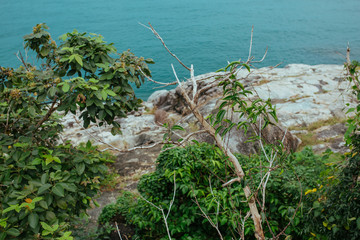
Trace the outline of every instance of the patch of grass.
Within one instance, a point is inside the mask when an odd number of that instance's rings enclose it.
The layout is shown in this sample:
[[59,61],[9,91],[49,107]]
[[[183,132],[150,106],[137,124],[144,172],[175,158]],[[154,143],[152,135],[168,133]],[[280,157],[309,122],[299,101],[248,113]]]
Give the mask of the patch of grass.
[[338,118],[334,117],[326,120],[322,120],[312,123],[307,126],[291,126],[290,125],[289,130],[306,130],[310,132],[315,130],[321,127],[330,125],[334,125],[338,123],[345,123],[346,121],[346,119]]
[[195,122],[190,122],[188,125],[190,132],[196,132],[196,131],[200,130],[200,128],[197,121],[193,121]]
[[267,79],[263,79],[261,80],[255,84],[253,85],[255,86],[259,86],[270,82],[271,81]]
[[145,112],[142,114],[145,114],[154,115],[157,109],[157,107],[155,106],[152,108],[145,107]]
[[315,134],[310,132],[306,134],[299,134],[296,136],[300,138],[302,142],[299,147],[300,151],[305,147],[308,146],[313,146],[322,143],[323,141],[318,140],[315,135]]

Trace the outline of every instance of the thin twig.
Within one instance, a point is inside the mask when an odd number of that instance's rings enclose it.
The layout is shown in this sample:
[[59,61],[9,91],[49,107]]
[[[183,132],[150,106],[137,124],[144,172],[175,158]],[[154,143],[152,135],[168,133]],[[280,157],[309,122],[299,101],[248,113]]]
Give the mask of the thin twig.
[[184,64],[174,53],[172,53],[166,45],[163,39],[162,38],[156,31],[152,26],[150,23],[148,23],[150,27],[148,27],[145,25],[141,23],[138,23],[141,25],[152,31],[155,36],[159,39],[165,48],[170,54],[172,56],[185,68],[190,71],[192,70]]
[[208,132],[205,130],[198,130],[200,131],[193,132],[184,137],[182,141],[177,143],[176,142],[172,142],[177,145],[176,146],[170,147],[163,150],[161,151],[163,152],[173,149],[179,146],[181,146],[186,142],[194,135]]
[[170,203],[168,213],[165,215],[164,209],[161,207],[157,206],[143,197],[141,194],[139,196],[145,201],[149,204],[156,208],[157,209],[161,211],[163,217],[167,232],[169,239],[169,240],[173,239],[171,237],[170,231],[168,225],[167,219],[171,210],[171,208],[174,202],[176,193],[176,178],[174,173],[174,190],[173,197]]
[[119,230],[117,222],[115,220],[115,224],[116,226],[117,232],[120,238],[120,240],[122,240],[121,233],[120,235],[120,230]]
[[203,217],[205,217],[209,222],[212,227],[215,228],[221,240],[223,240],[223,237],[218,227],[214,223],[211,218],[207,215],[201,207],[198,201],[193,189],[192,189],[195,200],[195,202],[198,207],[199,208],[203,215]]
[[250,41],[249,52],[248,58],[247,62],[249,62],[251,58],[252,49],[252,45],[253,37],[254,26],[252,26],[251,35]]
[[165,85],[160,87],[164,87],[172,85],[176,85],[177,83],[178,82],[165,83],[156,81],[151,78],[151,77],[144,73],[140,67],[138,67],[138,69],[148,80],[152,82],[160,85]]
[[[19,50],[16,54],[17,57],[24,66],[28,72],[29,70],[29,69],[20,51]],[[19,56],[20,54],[20,58]]]

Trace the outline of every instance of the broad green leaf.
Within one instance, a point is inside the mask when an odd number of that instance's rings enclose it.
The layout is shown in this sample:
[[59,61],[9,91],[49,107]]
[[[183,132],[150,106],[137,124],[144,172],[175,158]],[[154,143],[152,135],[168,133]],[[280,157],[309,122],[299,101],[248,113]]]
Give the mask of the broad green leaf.
[[48,209],[48,205],[46,201],[40,201],[39,203],[40,207],[41,207],[47,210]]
[[106,89],[106,93],[111,96],[116,96],[116,93],[109,89]]
[[65,41],[67,37],[67,33],[62,35],[59,37],[60,40]]
[[54,231],[53,228],[46,223],[44,222],[40,222],[40,223],[43,228],[44,229],[50,232],[53,232]]
[[99,91],[95,91],[94,93],[96,97],[100,100],[103,100],[103,97],[100,91],[98,90]]
[[57,91],[58,90],[54,87],[52,87],[48,90],[48,94],[50,97],[54,97]]
[[35,229],[38,225],[39,221],[39,217],[37,213],[32,212],[28,217],[29,224],[31,228]]
[[53,157],[50,155],[45,155],[44,157],[46,158],[46,162],[45,160],[46,165],[50,164],[53,160]]
[[51,211],[47,211],[46,214],[46,219],[51,222],[56,219],[56,217],[55,213]]
[[79,175],[83,174],[83,173],[85,169],[85,164],[83,163],[78,164],[76,166],[76,170]]
[[39,195],[43,193],[47,190],[52,186],[52,185],[48,183],[46,184],[45,184],[38,189],[38,193]]
[[102,90],[101,93],[102,99],[105,100],[106,100],[108,95],[106,91],[104,90]]
[[52,192],[56,195],[62,197],[64,197],[64,188],[60,185],[58,183],[52,188]]
[[7,208],[2,211],[3,214],[13,210],[17,208],[19,206],[17,205],[11,205],[11,206]]
[[6,234],[16,237],[20,235],[20,231],[18,229],[14,228],[11,228],[5,232],[8,233]]
[[35,158],[31,163],[31,165],[37,165],[41,163],[42,161],[42,159],[40,158]]
[[58,162],[56,163],[61,163],[61,160],[57,157],[53,157],[53,161]]
[[64,190],[65,189],[68,191],[72,192],[76,192],[78,190],[77,186],[73,183],[66,183],[68,184],[63,183]]
[[[0,235],[0,240],[6,240],[6,236],[7,236],[6,232],[1,232]],[[5,227],[4,226],[4,228],[5,228]]]
[[43,46],[40,51],[40,55],[43,57],[49,56],[48,55],[50,52],[50,48],[48,47]]
[[61,199],[56,202],[58,207],[62,209],[66,209],[68,206],[65,200]]
[[83,66],[82,56],[81,58],[81,56],[76,54],[75,57],[76,62],[81,66]]
[[31,105],[28,109],[28,111],[31,117],[35,117],[36,115],[36,111],[34,107],[32,106]]
[[35,203],[40,201],[44,198],[42,197],[37,197],[33,199],[32,202],[33,203]]
[[62,91],[66,93],[67,92],[70,90],[70,85],[68,83],[64,83],[62,86]]

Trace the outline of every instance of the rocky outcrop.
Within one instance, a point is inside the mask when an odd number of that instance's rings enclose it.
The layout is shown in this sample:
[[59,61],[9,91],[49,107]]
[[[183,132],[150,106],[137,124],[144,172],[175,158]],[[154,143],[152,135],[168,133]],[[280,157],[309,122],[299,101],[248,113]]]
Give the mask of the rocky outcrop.
[[[264,99],[270,98],[276,107],[281,131],[266,129],[271,143],[281,140],[285,129],[300,125],[304,128],[314,123],[332,118],[345,119],[344,108],[346,103],[352,104],[354,100],[348,90],[348,84],[344,79],[343,67],[338,65],[320,65],[312,66],[300,64],[292,64],[282,68],[262,68],[253,70],[250,74],[245,70],[238,73],[238,77],[246,87],[252,90],[260,97]],[[87,129],[83,129],[69,114],[64,120],[65,132],[62,138],[71,140],[76,143],[85,142],[89,139],[101,138],[105,142],[120,149],[125,149],[150,144],[161,140],[163,135],[166,130],[160,126],[165,122],[181,124],[190,132],[200,128],[195,119],[190,113],[180,93],[179,87],[171,90],[163,90],[153,93],[145,103],[143,108],[124,119],[117,120],[123,128],[123,135],[112,136],[108,127],[98,127],[94,125]],[[199,109],[205,116],[211,114],[219,106],[222,89],[215,87],[203,92],[199,99]],[[234,137],[228,142],[236,146],[237,151],[248,153],[256,150],[246,144],[244,146],[240,146],[248,136],[241,136],[237,133],[231,132]],[[198,76],[198,89],[202,89],[214,81],[214,73]],[[298,143],[296,139],[292,137],[289,130],[286,137],[287,148],[293,150]],[[212,141],[210,137],[203,133],[197,140]],[[191,93],[192,89],[191,81],[184,84],[187,92]],[[179,118],[183,121],[178,122]]]
[[[252,90],[260,97],[264,99],[270,98],[272,102],[276,107],[280,125],[267,127],[261,132],[267,142],[275,144],[284,139],[283,144],[288,151],[294,151],[301,142],[313,145],[314,150],[320,152],[328,148],[338,152],[348,151],[342,139],[345,129],[344,120],[345,116],[344,109],[346,103],[353,104],[355,100],[348,89],[348,85],[344,78],[343,66],[334,65],[320,65],[312,66],[300,64],[292,64],[282,68],[262,68],[253,70],[250,74],[246,71],[240,71],[237,76],[247,88]],[[181,125],[186,129],[187,133],[200,130],[201,126],[187,108],[178,88],[170,90],[163,90],[153,93],[139,111],[129,114],[127,118],[116,120],[121,124],[123,135],[111,135],[109,126],[98,127],[94,123],[87,129],[82,128],[82,123],[77,120],[76,116],[68,115],[63,118],[63,124],[66,130],[62,135],[63,140],[70,140],[75,144],[92,140],[102,148],[115,147],[120,150],[124,150],[136,147],[148,146],[154,143],[162,141],[164,134],[167,130],[160,125],[165,123]],[[151,171],[154,167],[154,162],[160,151],[161,145],[151,149],[143,149],[119,154],[115,165],[120,175],[125,177],[121,189],[135,189],[137,180],[141,174]],[[229,145],[234,151],[247,154],[257,152],[259,148],[258,143],[247,143],[246,140],[254,133],[251,129],[246,135],[242,132],[234,129],[224,137],[229,139]],[[199,99],[198,109],[205,116],[215,112],[221,101],[222,89],[218,87],[213,87],[203,92]],[[209,86],[214,80],[214,73],[197,76],[199,89]],[[214,143],[214,139],[205,132],[194,137],[196,141]],[[190,94],[192,90],[192,84],[188,82],[184,85]],[[94,211],[93,219],[100,211]],[[335,121],[327,121],[330,119],[338,119]],[[232,121],[240,121],[236,118]]]

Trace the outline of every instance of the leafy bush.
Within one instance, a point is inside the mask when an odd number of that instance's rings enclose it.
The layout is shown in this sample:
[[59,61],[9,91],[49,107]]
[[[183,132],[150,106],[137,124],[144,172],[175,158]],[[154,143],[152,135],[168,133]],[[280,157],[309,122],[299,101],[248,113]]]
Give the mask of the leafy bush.
[[[353,113],[353,115],[348,117],[347,124],[348,129],[345,134],[344,138],[351,151],[345,154],[343,161],[335,164],[329,164],[327,172],[323,177],[321,186],[325,186],[316,192],[309,194],[308,196],[312,206],[306,219],[305,231],[311,234],[314,239],[360,239],[360,171],[360,137],[359,133],[360,113],[360,104],[354,108],[350,108],[347,113]],[[349,62],[344,65],[348,72],[348,76],[347,80],[352,84],[352,92],[360,102],[359,70],[360,64],[358,61]]]
[[[157,161],[157,167],[155,172],[142,176],[138,186],[139,193],[145,198],[156,205],[162,207],[167,214],[173,196],[174,188],[174,173],[176,181],[176,193],[175,200],[168,218],[169,229],[173,238],[178,239],[219,239],[216,231],[205,218],[199,207],[218,225],[224,239],[231,239],[238,236],[240,219],[240,214],[243,218],[249,210],[243,193],[240,189],[244,183],[234,183],[231,189],[222,186],[222,184],[233,178],[231,166],[225,164],[225,159],[219,148],[206,144],[192,145],[185,148],[177,148],[162,152]],[[318,187],[321,174],[326,168],[327,157],[315,156],[311,149],[307,148],[300,152],[283,158],[279,167],[273,171],[267,189],[265,210],[262,214],[265,220],[265,216],[272,230],[266,229],[265,233],[267,237],[273,237],[270,231],[278,232],[282,230],[291,222],[285,233],[294,237],[302,236],[301,227],[304,223],[303,216],[305,205],[301,204],[294,217],[295,210],[300,202],[301,190],[299,182],[301,180],[302,194],[308,189]],[[164,221],[160,211],[139,197],[136,203],[127,195],[119,198],[117,204],[113,204],[104,209],[100,222],[109,221],[117,213],[121,213],[126,219],[129,224],[133,225],[138,235],[143,239],[167,239]],[[261,177],[261,161],[265,161],[264,156],[253,155],[249,156],[238,155],[239,161],[246,167],[244,170],[248,177],[250,186],[255,188]],[[253,221],[245,221],[246,238],[253,239]],[[262,196],[257,196],[260,202]]]
[[100,35],[74,32],[65,34],[61,37],[62,42],[59,47],[46,30],[46,25],[38,24],[29,35],[25,36],[25,47],[35,52],[38,59],[43,61],[39,67],[27,63],[25,58],[19,56],[23,64],[17,69],[0,67],[0,215],[0,239],[9,239],[13,237],[24,239],[72,239],[71,232],[66,231],[71,220],[75,217],[83,216],[92,203],[92,198],[98,193],[100,184],[107,172],[106,164],[111,157],[107,154],[99,152],[90,142],[75,148],[68,142],[60,144],[59,135],[63,129],[57,111],[80,113],[86,128],[92,121],[101,124],[112,124],[112,134],[119,132],[119,124],[113,120],[117,117],[125,117],[127,112],[138,108],[140,100],[135,97],[131,82],[139,87],[144,78],[140,71],[151,74],[145,62],[152,62],[151,59],[138,58],[128,51],[118,55],[113,45],[105,43]]

